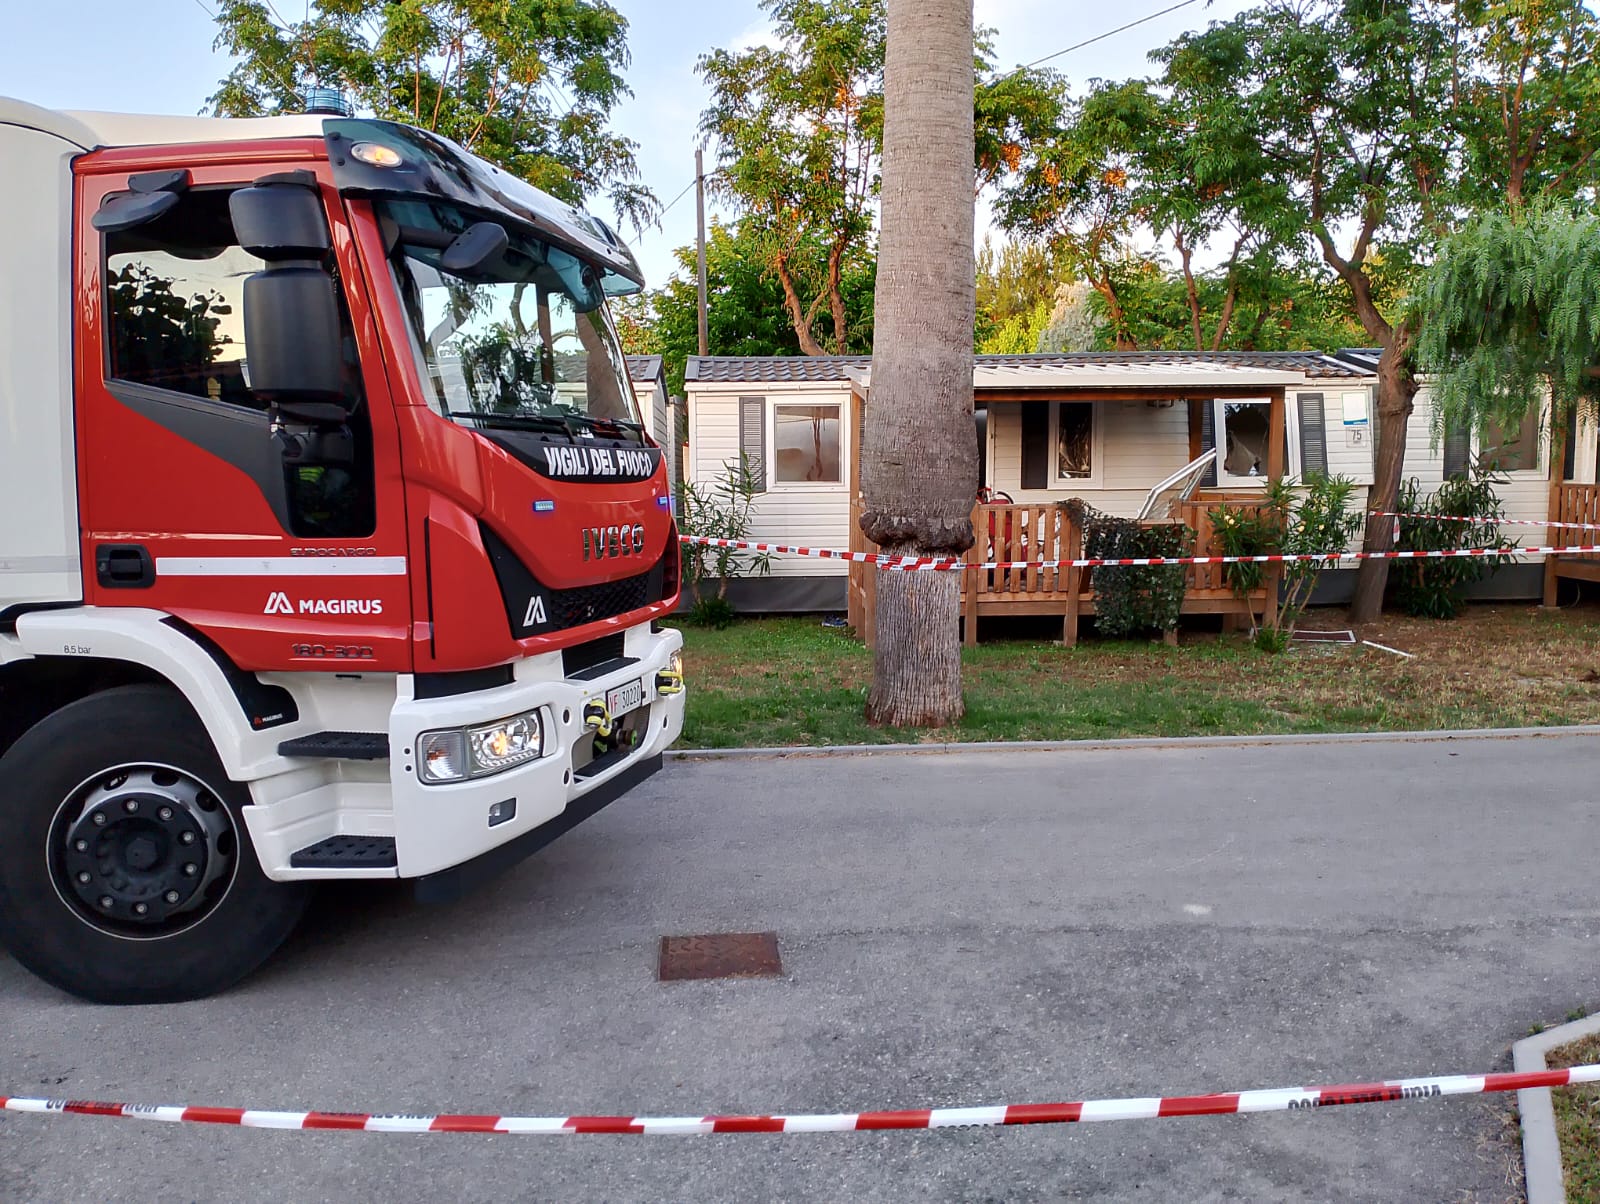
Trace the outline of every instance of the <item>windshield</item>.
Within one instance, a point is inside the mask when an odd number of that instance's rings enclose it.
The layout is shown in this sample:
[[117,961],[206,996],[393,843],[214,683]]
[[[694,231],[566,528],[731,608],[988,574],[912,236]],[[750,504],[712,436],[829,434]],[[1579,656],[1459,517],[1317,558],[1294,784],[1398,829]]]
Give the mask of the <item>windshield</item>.
[[599,273],[573,255],[505,222],[510,245],[466,276],[440,266],[449,241],[472,225],[478,218],[438,202],[405,201],[379,204],[393,248],[391,262],[408,317],[422,380],[431,405],[455,422],[486,429],[536,430],[570,438],[597,435],[642,443],[642,432],[623,356],[605,305]]

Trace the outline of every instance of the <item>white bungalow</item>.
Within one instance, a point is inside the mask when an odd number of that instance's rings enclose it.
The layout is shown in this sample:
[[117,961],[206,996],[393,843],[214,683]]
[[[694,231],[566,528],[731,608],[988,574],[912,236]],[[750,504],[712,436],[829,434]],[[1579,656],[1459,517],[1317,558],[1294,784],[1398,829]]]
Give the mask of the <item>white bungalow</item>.
[[[986,513],[976,513],[983,559],[1065,558],[1072,535],[1063,528],[1058,503],[1074,497],[1112,516],[1186,520],[1197,531],[1197,555],[1209,546],[1205,512],[1222,500],[1245,501],[1270,478],[1319,470],[1372,484],[1376,352],[1341,352],[1106,353],[977,357],[973,385]],[[764,485],[752,539],[820,547],[865,547],[855,523],[859,500],[856,454],[864,408],[872,402],[869,357],[690,357],[685,386],[689,439],[685,479],[711,483],[743,455]],[[1495,453],[1510,482],[1499,491],[1513,517],[1545,518],[1553,499],[1548,447],[1525,430],[1487,450],[1462,437],[1431,447],[1431,406],[1424,391],[1408,432],[1407,471],[1430,489],[1480,451]],[[777,556],[769,578],[735,582],[729,596],[744,609],[767,611],[849,610],[860,620],[864,597],[848,597],[849,568],[842,562]],[[1064,614],[1071,638],[1079,614],[1092,613],[1086,576],[1056,581],[1047,573],[968,589],[969,638],[983,614]],[[1217,575],[1197,569],[1190,580],[1186,611],[1225,613],[1242,608]],[[1593,485],[1597,466],[1597,439],[1591,424],[1565,440],[1568,477]],[[1520,574],[1504,570],[1493,583],[1501,596],[1538,596],[1539,571],[1530,565]],[[1544,531],[1528,527],[1523,543],[1541,542]],[[870,574],[857,573],[858,595],[870,584]]]

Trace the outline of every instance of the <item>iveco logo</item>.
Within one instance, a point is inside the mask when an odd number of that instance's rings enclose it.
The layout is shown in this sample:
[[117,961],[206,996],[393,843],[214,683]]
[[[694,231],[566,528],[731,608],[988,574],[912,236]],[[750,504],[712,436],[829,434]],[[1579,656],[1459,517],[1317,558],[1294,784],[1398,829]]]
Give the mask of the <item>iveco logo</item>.
[[588,560],[632,556],[642,554],[645,546],[645,528],[641,525],[583,528],[583,559]]

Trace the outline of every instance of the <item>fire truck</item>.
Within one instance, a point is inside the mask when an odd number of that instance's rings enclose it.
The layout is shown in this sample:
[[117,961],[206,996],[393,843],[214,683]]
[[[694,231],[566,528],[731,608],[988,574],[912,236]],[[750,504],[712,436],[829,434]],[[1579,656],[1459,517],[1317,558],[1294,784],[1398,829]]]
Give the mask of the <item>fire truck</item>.
[[679,600],[679,549],[663,455],[643,425],[606,301],[642,287],[637,261],[613,229],[428,131],[328,112],[242,120],[57,112],[0,97],[0,160],[6,164],[0,256],[0,939],[22,965],[63,990],[100,1003],[160,1002],[207,996],[249,975],[288,937],[320,881],[405,878],[421,899],[447,899],[533,852],[651,776],[682,727],[681,635],[660,623]]

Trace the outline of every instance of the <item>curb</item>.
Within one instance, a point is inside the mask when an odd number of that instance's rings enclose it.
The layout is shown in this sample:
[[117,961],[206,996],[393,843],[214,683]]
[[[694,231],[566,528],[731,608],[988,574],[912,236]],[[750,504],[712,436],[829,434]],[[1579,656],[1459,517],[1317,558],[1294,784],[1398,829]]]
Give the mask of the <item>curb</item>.
[[[1517,1091],[1517,1105],[1521,1126],[1525,1176],[1528,1204],[1565,1204],[1566,1196],[1550,1088],[1530,1088]],[[1552,1049],[1600,1031],[1600,1013],[1564,1024],[1516,1042],[1513,1046],[1514,1071],[1519,1072],[1546,1070],[1545,1055]]]
[[898,743],[819,746],[794,746],[688,749],[668,750],[665,755],[668,760],[707,760],[806,757],[844,757],[878,755],[949,754],[968,752],[1029,752],[1241,747],[1281,745],[1439,742],[1457,740],[1500,740],[1531,737],[1600,736],[1600,725],[1573,725],[1569,726],[1400,732],[1275,734],[1180,737],[1152,737],[1050,741],[1018,741],[954,742],[919,744]]

